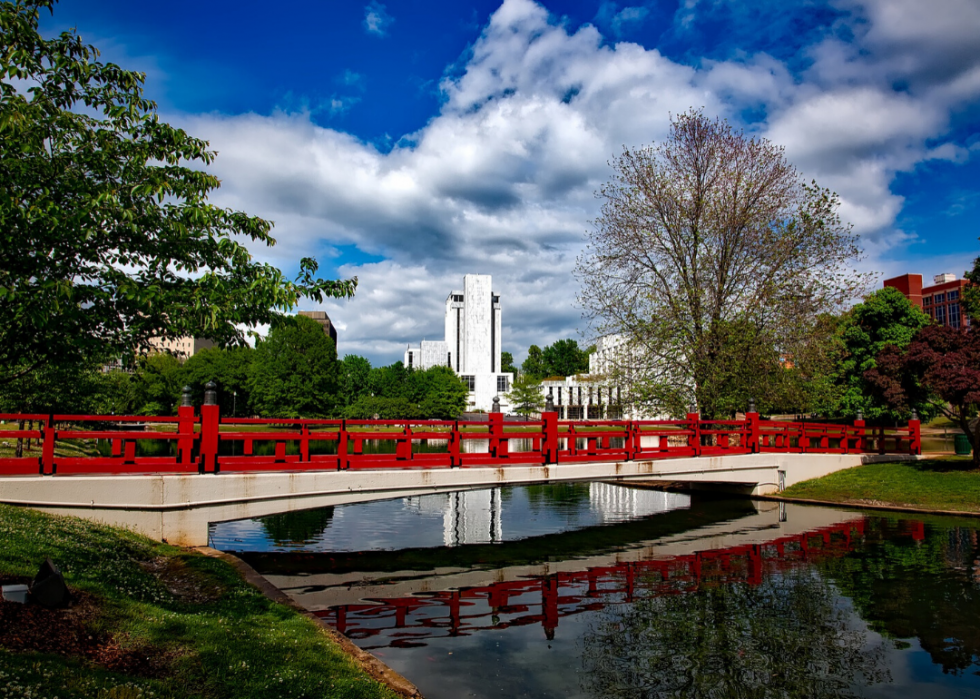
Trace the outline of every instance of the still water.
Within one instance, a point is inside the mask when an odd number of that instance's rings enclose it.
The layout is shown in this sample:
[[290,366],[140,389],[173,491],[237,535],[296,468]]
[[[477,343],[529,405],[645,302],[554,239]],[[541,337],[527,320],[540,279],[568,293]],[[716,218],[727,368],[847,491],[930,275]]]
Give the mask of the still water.
[[827,508],[696,497],[598,484],[511,488],[395,500],[213,525],[212,546],[237,552],[275,584],[415,683],[428,699],[468,697],[888,697],[893,696],[980,697],[980,520],[933,517],[911,519]]

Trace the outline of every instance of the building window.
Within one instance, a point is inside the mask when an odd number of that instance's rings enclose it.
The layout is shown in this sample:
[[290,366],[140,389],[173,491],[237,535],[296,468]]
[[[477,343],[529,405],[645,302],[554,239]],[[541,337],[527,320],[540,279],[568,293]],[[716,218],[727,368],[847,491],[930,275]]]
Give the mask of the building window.
[[455,302],[463,302],[463,295],[452,295],[452,301]]
[[947,297],[947,301],[957,301],[959,297],[959,293],[958,290],[953,290],[948,292]]
[[933,297],[934,303],[938,304],[942,303],[946,300],[945,295],[945,293],[940,293],[938,294],[937,294]]
[[954,328],[960,327],[960,305],[957,303],[951,303],[948,307],[949,325]]
[[410,351],[408,353],[408,368],[413,368],[413,365],[414,353]]
[[926,306],[931,306],[932,304],[932,297],[928,296],[923,299],[923,304]]
[[935,309],[935,318],[937,323],[941,325],[946,325],[946,310],[945,306],[937,306]]
[[508,378],[507,376],[497,376],[497,393],[505,393],[509,391]]
[[471,375],[464,375],[460,377],[464,383],[467,387],[468,391],[473,392],[475,391],[475,376]]

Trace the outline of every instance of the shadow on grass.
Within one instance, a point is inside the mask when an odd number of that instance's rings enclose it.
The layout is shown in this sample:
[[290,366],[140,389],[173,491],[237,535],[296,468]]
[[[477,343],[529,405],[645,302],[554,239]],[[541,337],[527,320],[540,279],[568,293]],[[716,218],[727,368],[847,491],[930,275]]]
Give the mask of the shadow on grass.
[[968,456],[950,456],[923,460],[912,463],[913,468],[919,471],[944,473],[951,472],[962,472],[974,470],[972,458]]

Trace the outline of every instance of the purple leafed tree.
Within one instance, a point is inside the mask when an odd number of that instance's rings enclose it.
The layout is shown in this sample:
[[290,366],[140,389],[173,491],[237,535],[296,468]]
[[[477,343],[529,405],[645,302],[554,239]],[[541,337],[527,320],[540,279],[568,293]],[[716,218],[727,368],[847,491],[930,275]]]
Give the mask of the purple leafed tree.
[[911,405],[921,401],[933,404],[938,410],[960,426],[969,437],[973,448],[973,467],[980,469],[980,423],[976,419],[980,405],[980,332],[935,325],[931,325],[921,329],[904,350],[892,345],[886,346],[877,356],[877,367],[866,372],[864,376],[889,404],[899,410],[907,411]]

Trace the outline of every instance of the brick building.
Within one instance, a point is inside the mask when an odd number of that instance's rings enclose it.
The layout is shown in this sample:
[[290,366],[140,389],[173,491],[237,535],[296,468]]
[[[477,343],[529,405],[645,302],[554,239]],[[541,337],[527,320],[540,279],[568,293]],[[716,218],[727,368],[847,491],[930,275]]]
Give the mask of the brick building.
[[970,282],[964,279],[957,279],[956,275],[947,273],[934,276],[933,285],[926,287],[922,287],[922,276],[918,274],[908,274],[883,281],[883,286],[896,288],[914,304],[931,316],[937,323],[953,327],[970,327],[970,321],[961,306],[963,290]]

